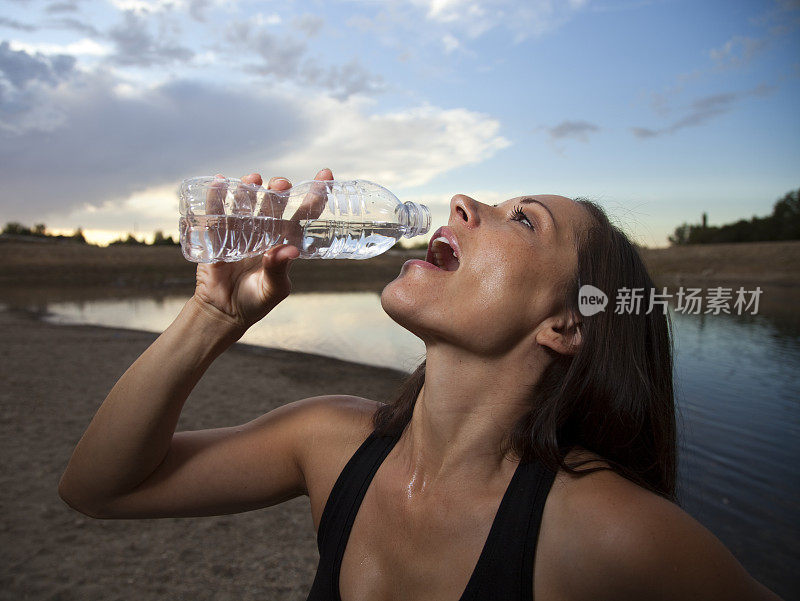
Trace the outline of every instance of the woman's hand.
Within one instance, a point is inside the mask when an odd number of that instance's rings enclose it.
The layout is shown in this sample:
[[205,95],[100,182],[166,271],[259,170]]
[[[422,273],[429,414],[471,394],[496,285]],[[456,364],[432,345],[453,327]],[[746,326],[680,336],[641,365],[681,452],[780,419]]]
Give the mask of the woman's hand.
[[[193,299],[208,313],[217,318],[228,322],[243,332],[263,317],[290,294],[291,288],[288,272],[291,261],[299,256],[299,250],[294,246],[283,244],[270,249],[265,255],[230,263],[198,264],[196,278],[196,287]],[[269,182],[268,189],[278,191],[288,190],[292,185],[284,178],[273,177]],[[243,177],[242,181],[249,184],[262,185],[261,175],[255,173]],[[323,169],[316,175],[315,180],[333,180],[331,170]],[[215,190],[209,190],[208,205],[220,202],[220,198],[214,198]],[[225,191],[220,189],[217,195],[224,199]],[[314,217],[309,214],[302,218]],[[299,218],[296,214],[292,219]]]

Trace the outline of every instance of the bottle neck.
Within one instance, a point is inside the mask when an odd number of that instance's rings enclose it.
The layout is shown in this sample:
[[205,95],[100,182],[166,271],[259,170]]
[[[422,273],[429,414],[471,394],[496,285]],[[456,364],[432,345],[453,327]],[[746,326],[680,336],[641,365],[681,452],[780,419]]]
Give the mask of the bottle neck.
[[404,208],[403,215],[403,224],[406,230],[403,237],[410,238],[424,234],[429,231],[431,220],[430,212],[427,206],[413,202],[409,201],[402,204]]

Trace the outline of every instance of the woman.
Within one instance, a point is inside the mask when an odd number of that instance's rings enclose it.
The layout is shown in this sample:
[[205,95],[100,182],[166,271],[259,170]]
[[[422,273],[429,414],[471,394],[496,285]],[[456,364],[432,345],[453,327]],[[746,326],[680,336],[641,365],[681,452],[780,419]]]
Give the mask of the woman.
[[[617,314],[610,309],[584,318],[577,307],[579,284],[592,284],[612,297],[619,288],[654,288],[634,248],[595,205],[558,196],[525,197],[489,206],[459,194],[452,199],[449,223],[431,243],[427,261],[409,261],[381,295],[385,312],[426,343],[426,360],[409,380],[395,403],[385,405],[357,397],[323,396],[290,403],[239,427],[174,433],[183,402],[211,362],[290,293],[288,269],[299,250],[284,244],[259,259],[198,267],[196,292],[177,318],[117,382],[79,441],[58,488],[63,499],[78,511],[97,518],[142,518],[227,514],[270,506],[300,495],[308,495],[322,556],[309,599],[354,601],[383,599],[593,601],[605,599],[774,599],[778,598],[750,577],[723,545],[675,504],[676,452],[670,339],[667,318],[659,311]],[[286,179],[272,178],[269,188],[283,191],[291,185]],[[253,173],[244,181],[261,185],[261,177]],[[330,170],[322,170],[316,179],[333,179]]]

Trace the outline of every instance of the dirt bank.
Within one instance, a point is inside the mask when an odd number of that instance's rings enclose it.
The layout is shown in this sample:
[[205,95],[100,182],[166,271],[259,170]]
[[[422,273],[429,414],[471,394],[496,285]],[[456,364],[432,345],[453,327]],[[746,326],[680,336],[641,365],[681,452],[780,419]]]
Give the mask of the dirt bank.
[[[182,600],[295,600],[304,598],[312,583],[318,557],[307,498],[302,497],[271,508],[241,514],[206,518],[143,520],[93,520],[70,509],[57,496],[57,484],[72,450],[110,388],[141,352],[153,341],[156,335],[126,330],[48,325],[24,313],[0,311],[3,339],[0,348],[0,445],[4,464],[0,475],[0,599],[129,601]],[[177,430],[193,430],[241,424],[289,401],[325,393],[347,393],[388,400],[403,374],[394,371],[351,364],[317,356],[236,345],[215,362],[187,401]]]

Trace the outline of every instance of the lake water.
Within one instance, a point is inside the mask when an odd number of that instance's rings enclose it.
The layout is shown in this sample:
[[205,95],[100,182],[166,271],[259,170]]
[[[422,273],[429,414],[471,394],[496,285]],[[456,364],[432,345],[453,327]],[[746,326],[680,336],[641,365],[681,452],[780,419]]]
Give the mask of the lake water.
[[[764,316],[690,315],[674,314],[675,338],[675,371],[680,439],[679,496],[681,505],[725,543],[752,575],[786,599],[799,599],[800,550],[798,546],[800,517],[800,478],[797,463],[800,453],[800,332],[795,324]],[[424,345],[392,320],[382,311],[377,293],[319,293],[292,295],[245,335],[242,342],[332,356],[342,359],[411,371],[424,355]],[[99,301],[49,304],[50,322],[77,323],[162,331],[180,311],[186,296],[156,300]]]

